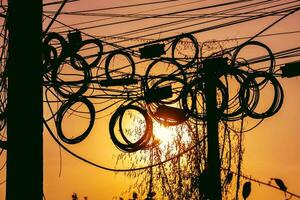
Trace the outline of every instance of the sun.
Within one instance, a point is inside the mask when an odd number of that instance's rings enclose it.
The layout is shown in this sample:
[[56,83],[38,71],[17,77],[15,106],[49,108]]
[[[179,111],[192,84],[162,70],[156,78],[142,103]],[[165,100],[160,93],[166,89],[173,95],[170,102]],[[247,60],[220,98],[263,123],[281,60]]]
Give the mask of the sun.
[[154,122],[153,127],[153,132],[154,138],[160,142],[159,146],[161,150],[166,150],[168,147],[170,151],[171,149],[171,153],[178,153],[178,149],[176,147],[176,140],[180,140],[180,142],[184,145],[188,145],[191,141],[191,137],[189,133],[188,129],[186,125],[170,126],[168,127],[160,124],[156,122]]
[[158,123],[154,123],[154,128],[153,133],[155,138],[157,139],[162,143],[168,143],[173,142],[176,138],[176,130],[173,130],[175,129],[171,127],[167,127],[162,125]]

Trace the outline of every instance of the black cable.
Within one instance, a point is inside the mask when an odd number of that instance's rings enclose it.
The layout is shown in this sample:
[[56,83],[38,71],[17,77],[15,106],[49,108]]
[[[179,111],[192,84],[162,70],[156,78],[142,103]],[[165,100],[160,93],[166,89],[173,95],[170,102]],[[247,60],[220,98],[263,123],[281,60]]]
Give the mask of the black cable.
[[[160,32],[162,27],[167,26],[165,27],[169,27],[172,25],[177,25],[182,23],[189,22],[193,20],[203,19],[203,16],[199,15],[201,16],[190,17],[187,19],[180,20],[164,23],[157,25],[150,26],[137,29],[112,35],[110,36],[113,37],[131,35],[135,33],[146,32],[144,31],[155,29],[160,29]],[[222,14],[227,13],[231,11],[235,11],[250,7],[255,6],[259,6],[257,5],[263,4],[271,1],[264,1],[262,2],[261,2],[250,4],[245,5],[227,9],[212,13],[210,15]],[[220,17],[214,20],[210,20],[202,23],[202,24],[226,19],[231,17],[229,16],[225,17]],[[231,16],[238,16],[241,15],[236,13]],[[250,13],[249,11],[246,13]]]
[[[58,1],[54,2],[44,3],[43,6],[50,6],[58,4],[61,4],[65,2],[63,1]],[[69,3],[78,1],[80,0],[67,0],[66,4],[67,3]],[[60,13],[61,15],[61,12]]]
[[[58,20],[55,20],[56,22],[62,25],[63,25],[68,28],[72,30],[79,30],[77,29],[72,27]],[[102,42],[116,48],[120,48],[122,47],[116,44],[103,41]],[[91,37],[95,39],[98,39],[93,36],[85,32],[81,31],[81,33],[87,36]],[[44,16],[48,18],[53,19],[53,18],[49,16],[44,14]],[[69,29],[68,32],[70,31]]]
[[[195,2],[195,0],[192,2],[184,3],[172,5],[169,5],[165,7],[161,7],[153,9],[144,10],[137,12],[136,12],[132,14],[137,14],[142,13],[155,11],[159,10],[168,9],[181,6],[185,5],[189,5],[200,2],[204,1],[206,0],[196,0]],[[70,26],[80,25],[85,24],[97,22],[103,21],[111,19],[113,19],[112,17],[108,17],[108,18],[92,20],[87,21],[83,22],[74,23],[69,25]],[[66,28],[64,27],[66,26],[61,26],[53,28],[54,29]]]
[[51,20],[47,27],[46,28],[44,32],[45,35],[49,30],[56,19],[67,2],[69,0],[63,0],[62,4],[61,5],[54,16]]
[[103,166],[90,161],[76,154],[63,145],[55,136],[54,134],[45,120],[44,119],[44,124],[46,127],[46,128],[50,134],[57,144],[58,144],[67,152],[71,155],[80,160],[84,162],[100,169],[101,169],[114,172],[126,172],[135,171],[144,170],[148,169],[152,167],[156,167],[162,165],[187,153],[193,149],[198,145],[206,140],[206,135],[201,141],[200,139],[199,144],[196,144],[185,150],[170,158],[158,163],[153,164],[148,166],[125,169],[116,169]]
[[[57,133],[60,139],[69,144],[76,144],[82,141],[88,136],[92,129],[95,121],[95,110],[93,105],[87,98],[79,97],[75,99],[71,99],[65,103],[61,106],[57,113],[57,116],[55,120],[56,125],[57,129]],[[87,128],[83,133],[78,136],[74,138],[68,138],[63,132],[62,128],[62,124],[64,116],[73,105],[77,103],[81,103],[85,105],[88,109],[90,114],[89,120],[90,118],[89,124]]]
[[[75,53],[74,57],[82,63],[80,64],[84,67],[79,71],[84,74],[83,79],[84,80],[80,81],[81,85],[77,91],[73,91],[72,89],[72,85],[73,87],[78,85],[78,82],[74,81],[69,81],[59,80],[59,71],[61,67],[60,65],[54,66],[53,70],[51,72],[51,80],[54,88],[58,94],[65,98],[74,98],[82,95],[87,91],[90,84],[91,72],[86,61],[79,55]],[[69,90],[68,90],[63,87],[69,87]]]
[[99,25],[82,28],[79,29],[82,30],[97,28],[103,27],[110,26],[122,23],[122,24],[127,23],[139,21],[147,19],[153,19],[158,17],[170,15],[184,13],[189,12],[202,10],[206,9],[213,8],[230,5],[238,3],[246,2],[250,1],[254,1],[252,0],[239,0],[237,1],[229,2],[225,3],[217,4],[209,6],[205,6],[191,9],[181,11],[171,12],[172,13],[159,14],[155,16],[151,17],[145,17],[138,19],[125,20],[121,21],[115,22]]
[[[147,148],[149,148],[149,143],[153,133],[153,127],[152,120],[144,109],[138,106],[129,104],[128,105],[119,107],[116,111],[111,117],[109,124],[109,130],[110,136],[114,144],[121,150],[127,152],[133,152]],[[122,130],[122,121],[124,114],[127,110],[134,110],[142,114],[145,120],[145,131],[139,139],[135,142],[134,143],[128,140],[124,133],[124,130]],[[115,131],[115,126],[118,119],[119,121],[119,130],[123,139],[126,143],[121,142],[117,139]],[[139,125],[142,126],[142,124]]]
[[[281,107],[283,102],[283,90],[280,84],[277,79],[273,76],[267,73],[263,72],[256,72],[252,74],[249,74],[247,78],[245,80],[241,88],[239,98],[240,98],[241,106],[246,114],[250,117],[256,119],[262,119],[273,116],[273,115],[277,113]],[[259,93],[259,83],[253,81],[251,81],[256,79],[257,78],[264,78],[265,81],[266,79],[266,85],[269,81],[272,86],[273,86],[274,92],[274,97],[272,103],[268,108],[266,111],[259,113],[255,111],[256,106],[257,108]],[[257,88],[256,92],[257,102],[251,105],[249,105],[249,98],[244,98],[245,96],[245,90],[247,89],[251,89],[253,88]]]
[[[113,79],[111,75],[110,74],[120,69],[120,67],[116,69],[112,70],[110,68],[111,63],[112,59],[116,56],[120,56],[125,57],[129,64],[128,66],[125,66],[126,68],[129,67],[131,68],[131,73],[125,78],[129,79],[133,79],[135,75],[135,63],[129,53],[128,53],[124,51],[116,51],[114,52],[113,52],[106,57],[105,64],[105,74],[107,79],[113,81]],[[122,69],[124,69],[123,66]]]
[[[70,63],[73,68],[79,70],[86,70],[81,67],[87,67],[85,66],[78,66],[76,62],[76,56],[73,55],[77,54],[80,55],[79,52],[84,46],[88,46],[92,44],[96,45],[97,49],[98,47],[98,52],[96,57],[92,62],[88,62],[86,61],[87,64],[89,69],[96,67],[99,63],[101,59],[103,52],[103,47],[102,42],[98,39],[88,39],[83,41],[82,41],[78,44],[74,44],[75,46],[72,51],[70,58]],[[84,58],[82,55],[81,58]],[[80,64],[80,61],[79,62]]]
[[[101,8],[85,10],[76,11],[66,12],[61,12],[61,14],[72,14],[70,15],[77,13],[82,13],[98,11],[103,11],[119,9],[128,8],[143,6],[148,5],[159,4],[173,2],[180,1],[178,0],[160,0],[162,1],[148,2],[144,3],[132,4],[122,6],[118,6],[105,8]],[[55,13],[55,11],[46,11],[49,13]]]
[[[183,35],[194,34],[204,32],[221,28],[238,24],[251,21],[262,18],[274,15],[275,14],[283,13],[288,12],[292,12],[296,10],[299,10],[300,6],[298,7],[297,7],[294,6],[289,8],[277,11],[271,12],[273,13],[259,15],[254,17],[250,17],[245,19],[232,21],[231,22],[227,22],[219,25],[215,25],[210,27],[199,29],[182,34]],[[171,40],[176,38],[178,36],[169,36],[171,37],[167,37],[153,41],[152,41],[145,43],[129,46],[123,48],[117,49],[120,50],[126,50],[135,48],[152,44],[166,41]],[[163,33],[175,30],[178,30],[178,26],[176,29],[171,29],[164,31],[159,32],[162,33]],[[193,26],[198,25],[198,23],[196,24],[190,25],[182,27],[179,28],[185,28]],[[149,34],[141,36],[141,37],[145,37],[153,35],[157,34],[156,33],[154,34]],[[113,52],[114,50],[112,51],[110,51],[103,53],[106,54]],[[133,38],[136,39],[138,38]]]

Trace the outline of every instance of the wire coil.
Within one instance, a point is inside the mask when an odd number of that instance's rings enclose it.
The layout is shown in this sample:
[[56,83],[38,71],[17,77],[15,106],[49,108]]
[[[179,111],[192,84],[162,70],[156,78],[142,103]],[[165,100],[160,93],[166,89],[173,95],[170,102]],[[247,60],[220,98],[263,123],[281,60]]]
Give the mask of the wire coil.
[[[60,139],[66,143],[71,144],[76,144],[84,140],[90,133],[93,127],[95,120],[95,110],[94,106],[91,101],[90,101],[85,97],[76,97],[78,98],[74,98],[70,99],[61,106],[57,113],[57,114],[55,122],[56,122],[57,133]],[[89,124],[87,128],[83,133],[76,137],[72,138],[68,138],[64,133],[62,129],[62,127],[63,119],[67,112],[70,112],[71,107],[76,103],[80,103],[85,105],[88,109],[88,111],[90,115],[89,120]],[[71,110],[72,113],[75,110]]]

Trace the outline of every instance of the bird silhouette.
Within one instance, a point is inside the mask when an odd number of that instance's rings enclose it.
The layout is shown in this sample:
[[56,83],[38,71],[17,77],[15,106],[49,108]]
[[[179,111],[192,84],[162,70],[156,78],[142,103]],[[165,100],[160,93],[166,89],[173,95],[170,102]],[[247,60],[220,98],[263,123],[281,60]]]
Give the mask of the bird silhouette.
[[274,180],[277,185],[280,189],[281,190],[285,192],[287,191],[287,188],[282,180],[277,178],[271,178],[271,180]]
[[245,184],[244,182],[242,193],[244,200],[246,200],[249,196],[251,192],[251,182],[246,182]]

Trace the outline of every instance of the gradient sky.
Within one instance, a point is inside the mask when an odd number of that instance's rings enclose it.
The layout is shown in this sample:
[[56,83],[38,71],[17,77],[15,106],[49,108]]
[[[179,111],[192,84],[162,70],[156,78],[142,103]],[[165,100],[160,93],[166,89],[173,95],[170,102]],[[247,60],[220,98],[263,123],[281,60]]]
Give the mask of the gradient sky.
[[[300,153],[299,149],[300,141],[299,115],[300,111],[300,88],[300,77],[288,79],[278,78],[283,87],[285,96],[283,105],[280,111],[272,117],[267,119],[254,130],[245,134],[245,150],[242,169],[243,173],[257,179],[267,182],[272,178],[281,178],[285,183],[289,191],[300,194]],[[44,128],[44,192],[47,200],[69,200],[73,192],[77,192],[81,200],[84,196],[88,196],[90,200],[107,200],[120,195],[127,189],[132,181],[121,173],[115,173],[99,169],[82,162],[60,149]],[[99,164],[110,167],[115,167],[116,157],[120,152],[114,146],[109,137],[108,128],[109,117],[105,117],[96,121],[91,134],[85,141],[70,148],[81,155]],[[239,37],[252,36],[277,19],[277,16],[206,32],[195,34],[199,42],[214,39],[219,40]],[[160,4],[153,6],[145,6],[132,9],[123,9],[104,11],[100,13],[109,13],[120,14],[141,12],[145,10],[173,5],[186,2],[196,2],[191,5],[170,9],[159,10],[151,13],[162,13],[218,3],[229,2],[213,0],[214,1],[179,0],[171,3]],[[65,5],[64,11],[73,11],[108,7],[138,3],[151,1],[137,0],[116,0],[112,1],[98,0],[82,0]],[[281,35],[270,37],[261,37],[256,40],[266,44],[275,52],[299,46],[300,42],[300,32],[295,34]],[[90,34],[100,36],[106,36],[159,23],[158,19],[145,22],[137,22],[91,29],[83,31]],[[253,189],[248,200],[280,200],[284,199],[284,193],[264,186],[253,183]],[[299,27],[300,11],[286,18],[264,33],[268,34],[289,31],[300,31]],[[72,24],[97,18],[72,15],[60,15],[57,19],[67,24]],[[201,28],[205,26],[194,26],[187,29],[154,35],[148,38],[155,39],[162,38]],[[0,200],[5,200],[5,184],[1,184],[0,189]],[[44,9],[56,11],[59,6],[49,6]],[[0,182],[6,179],[3,169],[0,173]],[[60,30],[55,28],[61,25],[54,23],[52,31]],[[140,41],[132,41],[121,45],[131,45]],[[106,22],[111,22],[125,19],[113,19]],[[1,166],[6,156],[1,156]],[[288,60],[280,60],[277,64],[283,63]],[[205,10],[200,13],[206,13],[212,10]],[[294,57],[291,61],[298,59]],[[60,152],[62,161],[60,163]],[[44,24],[48,23],[47,19]]]

